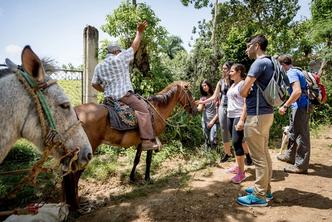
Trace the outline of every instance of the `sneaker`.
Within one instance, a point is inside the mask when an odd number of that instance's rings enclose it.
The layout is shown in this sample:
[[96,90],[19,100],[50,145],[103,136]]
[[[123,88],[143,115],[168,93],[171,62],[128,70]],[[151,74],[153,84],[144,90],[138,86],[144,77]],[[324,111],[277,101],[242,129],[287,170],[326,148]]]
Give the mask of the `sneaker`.
[[[267,192],[266,195],[266,201],[268,202],[273,199],[273,196],[271,192]],[[248,194],[253,194],[254,188],[253,187],[249,187],[245,189],[245,192]]]
[[226,174],[227,173],[237,174],[239,171],[239,167],[235,165],[230,168],[226,170]]
[[223,163],[228,161],[228,159],[232,156],[227,154],[226,154],[221,158],[220,162]]
[[284,167],[284,172],[292,173],[301,174],[308,174],[308,170],[301,169],[293,165],[292,165],[290,166],[289,166],[285,168]]
[[241,182],[245,180],[246,176],[245,177],[245,172],[240,172],[239,170],[238,172],[231,180],[232,182],[236,184],[240,184]]
[[251,166],[253,163],[253,162],[249,153],[247,154],[246,155],[245,163],[247,166]]
[[240,197],[237,198],[237,203],[243,206],[253,207],[255,206],[260,207],[267,206],[268,204],[266,200],[264,199],[259,198],[253,194],[248,194],[248,195]]

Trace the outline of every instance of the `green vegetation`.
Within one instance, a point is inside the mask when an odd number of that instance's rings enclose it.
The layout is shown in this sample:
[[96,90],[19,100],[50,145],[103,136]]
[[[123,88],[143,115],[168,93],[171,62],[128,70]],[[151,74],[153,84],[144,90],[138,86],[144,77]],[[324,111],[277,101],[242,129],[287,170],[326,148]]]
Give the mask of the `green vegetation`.
[[60,86],[64,89],[64,91],[69,98],[73,106],[80,105],[82,102],[82,81],[80,80],[59,80],[58,82]]
[[[22,187],[18,192],[15,192],[17,198],[13,199],[7,200],[7,206],[0,206],[0,210],[10,209],[11,205],[16,206],[25,206],[32,201],[37,203],[40,199],[45,201],[47,196],[48,199],[53,198],[56,193],[52,192],[50,196],[50,191],[54,190],[56,182],[59,182],[59,175],[52,172],[46,173],[42,173],[37,177],[37,181],[36,186],[29,185],[25,184],[19,184],[22,178],[27,175],[27,172],[15,172],[21,170],[30,169],[32,166],[41,156],[36,150],[35,146],[29,142],[21,138],[14,146],[7,156],[5,160],[1,165],[0,172],[0,199],[4,198],[8,196],[8,192],[10,192],[18,185]],[[52,164],[50,160],[44,165],[47,166]],[[13,172],[7,175],[6,172]]]

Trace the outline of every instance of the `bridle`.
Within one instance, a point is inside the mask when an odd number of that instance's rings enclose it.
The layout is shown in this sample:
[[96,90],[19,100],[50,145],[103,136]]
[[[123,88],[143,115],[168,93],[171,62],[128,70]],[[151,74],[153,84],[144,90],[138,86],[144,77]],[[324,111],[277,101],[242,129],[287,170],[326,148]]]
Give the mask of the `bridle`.
[[[184,105],[182,105],[183,108],[188,111],[187,108],[188,106],[191,111],[188,112],[190,113],[194,113],[194,111],[193,111],[195,107],[194,103],[191,103],[190,97],[191,93],[189,89],[185,86],[182,84],[180,85],[181,89],[179,97],[181,102],[184,97],[185,97],[186,101]],[[177,127],[172,124],[168,120],[163,117],[152,103],[147,99],[137,94],[136,94],[139,98],[143,99],[154,111],[162,121],[165,125],[170,125],[168,126]]]
[[45,162],[49,155],[52,150],[57,149],[63,149],[64,156],[60,157],[59,163],[66,158],[70,158],[69,169],[66,173],[67,174],[71,172],[71,166],[72,162],[78,158],[77,156],[79,151],[79,147],[70,152],[69,153],[64,144],[68,139],[75,128],[81,124],[80,121],[77,121],[73,124],[62,134],[59,133],[56,127],[56,124],[45,97],[43,91],[51,85],[56,84],[56,80],[50,80],[46,82],[41,83],[37,83],[26,71],[22,69],[18,69],[16,73],[18,79],[23,85],[34,101],[37,112],[40,122],[42,130],[42,136],[44,143],[45,148],[43,152],[43,156],[44,160],[42,161],[41,165]]
[[184,109],[188,111],[187,109],[189,106],[189,113],[194,113],[195,104],[192,102],[191,98],[190,98],[192,94],[190,90],[189,90],[187,86],[185,86],[182,84],[180,85],[182,90],[181,89],[181,93],[178,100],[183,101],[184,98],[185,104],[183,106]]

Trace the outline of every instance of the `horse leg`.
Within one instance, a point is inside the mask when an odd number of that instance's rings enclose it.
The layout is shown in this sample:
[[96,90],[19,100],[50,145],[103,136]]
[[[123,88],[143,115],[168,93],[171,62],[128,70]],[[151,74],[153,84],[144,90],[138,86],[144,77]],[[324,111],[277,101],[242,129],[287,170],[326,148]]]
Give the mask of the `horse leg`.
[[151,180],[150,175],[150,171],[152,159],[153,150],[149,150],[147,151],[146,162],[146,166],[145,177],[145,181],[149,181]]
[[137,149],[135,157],[133,166],[132,170],[130,174],[130,180],[131,182],[135,182],[136,178],[135,180],[135,174],[136,168],[140,160],[142,149],[142,147],[140,143],[137,147]]
[[73,173],[71,173],[63,177],[62,184],[62,188],[63,198],[66,203],[70,205],[70,210],[74,211],[78,209],[79,209],[78,187],[78,182],[82,172],[84,170]]

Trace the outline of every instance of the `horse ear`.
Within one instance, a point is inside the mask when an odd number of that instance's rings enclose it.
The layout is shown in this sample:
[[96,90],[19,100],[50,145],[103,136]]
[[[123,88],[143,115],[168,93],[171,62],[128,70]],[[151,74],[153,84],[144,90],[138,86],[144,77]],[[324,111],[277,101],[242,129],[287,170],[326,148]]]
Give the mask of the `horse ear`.
[[30,46],[25,46],[22,52],[21,59],[22,61],[22,65],[25,71],[38,81],[40,82],[44,82],[45,74],[45,72],[42,64],[40,59],[39,58],[32,50]]

